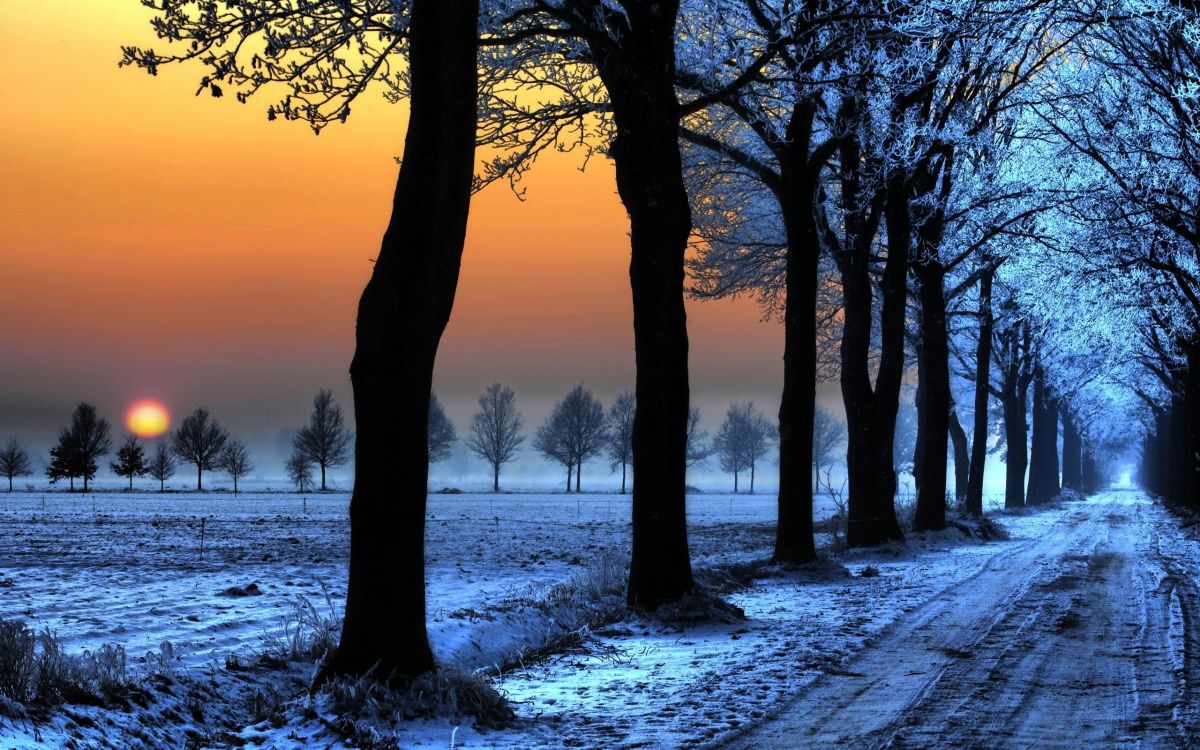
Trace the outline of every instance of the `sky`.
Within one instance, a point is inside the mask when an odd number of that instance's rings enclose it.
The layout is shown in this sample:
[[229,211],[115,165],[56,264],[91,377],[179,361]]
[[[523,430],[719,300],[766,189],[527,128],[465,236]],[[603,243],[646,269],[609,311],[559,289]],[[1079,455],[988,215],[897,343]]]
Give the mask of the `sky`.
[[[135,0],[8,0],[0,4],[0,75],[8,100],[0,159],[0,362],[0,437],[18,436],[41,454],[78,400],[91,401],[118,427],[126,407],[141,398],[159,398],[176,417],[201,405],[252,446],[264,476],[281,476],[287,435],[305,420],[313,392],[327,386],[351,411],[348,375],[356,305],[386,224],[403,142],[405,109],[368,90],[347,123],[314,136],[304,124],[266,121],[268,96],[248,103],[195,95],[200,68],[164,68],[156,78],[118,65],[121,44],[152,44],[148,11]],[[581,155],[546,156],[525,181],[526,201],[501,184],[490,187],[474,199],[456,304],[439,353],[434,386],[462,436],[478,393],[493,380],[513,385],[530,430],[543,420],[555,400],[580,381],[605,400],[633,383],[632,313],[628,283],[628,222],[616,194],[611,163],[595,158],[582,173]],[[782,330],[749,299],[688,303],[692,398],[712,431],[730,400],[753,400],[770,415],[777,408],[782,372]],[[526,474],[541,466],[530,458]]]

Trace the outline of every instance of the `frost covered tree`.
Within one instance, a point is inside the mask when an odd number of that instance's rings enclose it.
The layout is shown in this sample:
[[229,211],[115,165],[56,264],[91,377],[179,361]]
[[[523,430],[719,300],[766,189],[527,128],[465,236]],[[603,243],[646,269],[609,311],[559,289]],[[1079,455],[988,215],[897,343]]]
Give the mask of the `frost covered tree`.
[[493,471],[493,491],[500,492],[499,478],[502,465],[515,460],[518,448],[525,439],[521,432],[523,421],[516,408],[516,395],[512,388],[498,383],[492,383],[478,399],[479,409],[472,417],[470,434],[466,441],[467,447],[488,462]]
[[346,464],[349,458],[349,449],[354,437],[346,427],[341,406],[334,400],[332,392],[322,389],[313,397],[313,407],[309,423],[298,432],[294,439],[294,449],[303,454],[308,461],[320,469],[321,483],[321,491],[327,491],[327,470]]
[[249,453],[244,443],[236,437],[229,436],[218,458],[218,467],[230,477],[234,486],[234,494],[239,494],[238,480],[248,474],[256,467],[250,458]]
[[611,462],[610,467],[614,472],[619,465],[621,472],[621,494],[625,494],[627,486],[627,471],[632,459],[632,433],[636,407],[636,400],[633,391],[622,391],[614,399],[608,410],[607,419],[607,446],[608,456]]
[[122,446],[118,449],[116,461],[109,465],[115,475],[128,478],[128,490],[133,490],[133,479],[143,477],[148,473],[150,468],[147,462],[144,450],[136,436],[130,435]]
[[449,456],[457,439],[456,431],[454,425],[446,414],[436,395],[431,393],[429,411],[428,428],[429,463],[436,463],[443,460]]
[[165,491],[165,482],[173,476],[177,467],[171,452],[165,441],[158,443],[149,461],[147,472],[154,479],[160,482],[160,493]]
[[8,491],[13,492],[13,478],[33,475],[33,469],[28,454],[21,446],[16,437],[9,439],[7,443],[0,447],[0,476],[6,477],[8,481]]
[[192,414],[185,417],[171,437],[172,453],[182,461],[194,465],[197,473],[196,490],[203,491],[202,478],[204,470],[216,470],[221,468],[221,454],[230,435],[212,418],[206,408],[198,408]]

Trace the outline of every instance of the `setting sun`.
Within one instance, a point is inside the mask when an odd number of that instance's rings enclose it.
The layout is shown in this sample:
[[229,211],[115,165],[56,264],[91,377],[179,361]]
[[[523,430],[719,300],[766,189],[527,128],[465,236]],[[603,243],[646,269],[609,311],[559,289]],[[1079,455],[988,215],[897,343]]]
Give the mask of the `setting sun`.
[[138,436],[147,438],[156,437],[166,431],[169,423],[169,417],[166,408],[156,401],[145,400],[135,403],[128,411],[126,417],[126,423],[129,430]]

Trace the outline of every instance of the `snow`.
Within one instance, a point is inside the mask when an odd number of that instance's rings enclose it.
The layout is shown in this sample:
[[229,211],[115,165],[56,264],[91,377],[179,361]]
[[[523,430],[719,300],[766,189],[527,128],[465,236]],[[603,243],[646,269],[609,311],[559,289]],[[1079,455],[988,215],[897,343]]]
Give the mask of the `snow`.
[[[726,600],[745,611],[745,622],[681,627],[629,616],[589,633],[581,647],[522,667],[516,655],[561,630],[560,613],[539,606],[553,585],[586,574],[590,562],[629,549],[629,498],[617,495],[430,495],[427,528],[429,633],[441,665],[488,670],[513,661],[494,684],[514,702],[519,720],[513,729],[486,731],[446,719],[405,722],[379,729],[396,735],[402,747],[449,747],[510,748],[547,747],[704,747],[721,741],[778,712],[799,690],[869,645],[908,612],[977,576],[1003,551],[1037,544],[1069,528],[1074,502],[1024,515],[999,516],[1011,539],[981,543],[952,530],[888,548],[848,553],[793,571],[768,565],[776,501],[772,495],[697,495],[689,498],[690,539],[698,577],[711,579],[713,570],[754,571],[754,578],[725,589]],[[300,496],[261,493],[233,496],[119,493],[84,497],[57,495],[16,495],[0,498],[0,533],[11,542],[0,552],[0,591],[0,618],[14,618],[54,630],[74,650],[121,642],[133,658],[173,644],[175,677],[205,678],[219,691],[254,680],[223,668],[226,653],[258,654],[301,594],[340,613],[345,582],[348,532],[345,495],[307,495],[307,513]],[[339,747],[322,724],[304,713],[302,697],[286,712],[287,722],[277,727],[264,720],[241,730],[237,740],[274,748],[302,748],[320,735],[322,746]],[[59,717],[36,731],[19,723],[0,723],[0,748],[53,747],[83,731]],[[300,665],[255,680],[275,680],[288,695],[298,694],[312,667]],[[121,723],[121,712],[87,708],[75,710]],[[226,590],[255,583],[262,595],[233,597]],[[205,553],[199,550],[200,517],[205,518]],[[175,736],[162,718],[160,736]],[[153,658],[135,667],[152,672]],[[987,582],[977,578],[962,596]],[[861,576],[868,565],[880,575]]]

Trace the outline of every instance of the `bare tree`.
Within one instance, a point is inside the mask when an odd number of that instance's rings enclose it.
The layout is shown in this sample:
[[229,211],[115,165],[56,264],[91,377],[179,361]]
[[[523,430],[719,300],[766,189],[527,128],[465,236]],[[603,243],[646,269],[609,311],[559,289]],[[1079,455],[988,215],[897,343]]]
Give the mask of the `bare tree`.
[[286,473],[298,492],[305,492],[310,490],[313,484],[312,465],[304,456],[294,451],[285,464]]
[[185,418],[172,436],[172,452],[183,461],[196,466],[197,474],[197,491],[202,491],[202,471],[220,469],[220,457],[229,436],[215,419],[211,419],[208,410],[199,408]]
[[688,414],[686,446],[686,467],[691,468],[706,461],[714,452],[714,448],[709,439],[709,433],[699,429],[700,415],[699,408],[691,407]]
[[566,464],[568,469],[568,492],[570,488],[571,472],[574,468],[576,493],[580,491],[582,466],[584,461],[602,452],[607,444],[606,420],[603,406],[584,385],[577,385],[557,405],[535,436],[535,448],[548,458]]
[[814,412],[813,427],[814,432],[813,437],[812,463],[815,476],[819,485],[822,468],[833,463],[835,452],[846,443],[846,427],[845,422],[826,410],[818,407]]
[[515,404],[515,393],[512,388],[493,382],[478,399],[480,409],[472,416],[471,433],[466,442],[469,448],[489,463],[493,470],[494,482],[494,491],[500,491],[499,478],[502,465],[515,460],[517,447],[525,440],[520,433],[523,423]]
[[329,390],[322,389],[313,397],[313,409],[309,424],[300,430],[294,440],[294,447],[301,451],[309,462],[320,467],[322,492],[327,489],[326,480],[327,469],[343,465],[348,459],[350,442],[354,436],[346,429],[342,409]]
[[239,478],[246,476],[254,469],[254,465],[243,442],[237,438],[230,436],[227,440],[219,458],[219,468],[230,476],[234,484],[234,495],[239,492],[238,484]]
[[60,431],[58,443],[51,451],[51,461],[47,469],[47,475],[53,483],[62,478],[69,478],[72,490],[74,477],[83,477],[83,491],[87,491],[89,482],[95,475],[99,467],[98,460],[111,449],[110,427],[107,421],[99,416],[95,406],[81,401],[73,414],[70,427]]
[[607,448],[612,470],[621,467],[621,494],[626,493],[628,467],[632,460],[632,433],[636,407],[635,394],[631,391],[623,391],[616,396],[608,412]]
[[725,422],[721,425],[713,442],[713,446],[723,469],[734,474],[734,492],[738,492],[738,479],[741,472],[747,470],[751,472],[750,492],[753,493],[756,465],[766,455],[769,445],[775,441],[775,427],[759,412],[755,409],[752,402],[730,405]]
[[445,412],[436,395],[431,393],[428,420],[429,463],[436,463],[443,460],[449,456],[457,439],[455,427]]
[[7,477],[9,493],[13,491],[13,478],[18,477],[30,476],[34,472],[28,455],[20,445],[17,439],[13,436],[0,450],[0,475]]
[[117,453],[117,460],[109,465],[115,475],[128,478],[129,490],[133,489],[133,478],[145,476],[149,470],[144,451],[136,436],[130,435]]
[[156,447],[155,451],[150,460],[148,470],[149,475],[154,479],[160,482],[160,493],[165,491],[165,482],[175,473],[177,466],[165,442],[160,442]]

